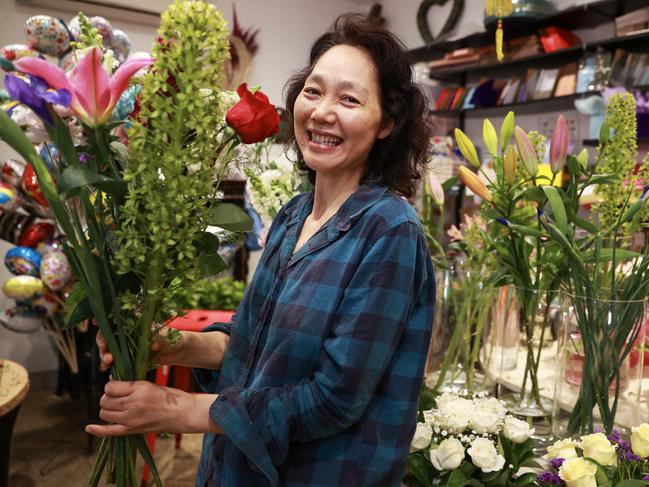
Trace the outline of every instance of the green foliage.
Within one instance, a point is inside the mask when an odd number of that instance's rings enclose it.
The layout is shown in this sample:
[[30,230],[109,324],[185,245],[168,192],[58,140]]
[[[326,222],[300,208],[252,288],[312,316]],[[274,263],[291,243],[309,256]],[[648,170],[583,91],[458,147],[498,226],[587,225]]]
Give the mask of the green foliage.
[[77,41],[71,42],[71,46],[75,49],[82,50],[94,46],[102,47],[103,43],[103,39],[98,30],[92,26],[87,16],[82,13],[84,12],[79,12],[78,16],[80,31]]
[[245,289],[245,283],[242,281],[237,281],[230,277],[215,279],[202,279],[197,281],[190,286],[178,289],[175,293],[175,299],[178,307],[182,309],[232,310],[236,310],[243,297]]

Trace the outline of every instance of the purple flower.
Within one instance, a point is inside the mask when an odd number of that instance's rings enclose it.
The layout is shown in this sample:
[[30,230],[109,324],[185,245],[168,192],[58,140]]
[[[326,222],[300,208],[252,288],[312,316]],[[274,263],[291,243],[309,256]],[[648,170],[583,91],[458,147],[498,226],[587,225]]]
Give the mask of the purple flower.
[[640,195],[640,199],[644,201],[644,200],[649,192],[649,185],[647,185],[643,188],[643,192],[641,196]]
[[626,453],[624,457],[625,460],[630,462],[633,461],[639,461],[640,459],[640,457],[639,456],[634,454],[631,452],[626,452]]
[[566,460],[563,458],[555,458],[550,461],[551,466],[553,469],[558,470],[564,462]]
[[496,218],[496,221],[500,223],[505,226],[509,226],[509,223],[507,219],[501,217],[497,217],[499,218]]
[[621,440],[621,439],[617,442],[618,450],[619,451],[625,451],[623,452],[631,451],[631,446],[629,442],[624,440]]
[[646,476],[643,476],[642,480],[647,481],[649,481],[649,475],[644,475]]
[[[55,125],[48,111],[48,103],[53,103],[65,106],[69,106],[72,98],[70,92],[64,89],[54,90],[50,90],[48,86],[43,79],[36,76],[28,76],[27,81],[25,78],[13,75],[6,75],[4,81],[6,89],[12,99],[27,106],[33,111],[43,120],[51,125]],[[16,105],[9,109],[9,114]]]
[[538,481],[541,483],[556,485],[560,485],[563,484],[563,480],[561,479],[559,475],[553,472],[546,471],[538,475],[537,476]]

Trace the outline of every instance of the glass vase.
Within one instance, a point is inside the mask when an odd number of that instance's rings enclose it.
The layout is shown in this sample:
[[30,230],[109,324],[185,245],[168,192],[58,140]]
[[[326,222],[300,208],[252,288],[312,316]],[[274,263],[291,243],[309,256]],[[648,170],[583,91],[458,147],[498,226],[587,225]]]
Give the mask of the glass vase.
[[639,412],[647,407],[642,405],[642,380],[645,363],[644,353],[648,315],[646,300],[620,301],[594,297],[588,298],[562,292],[561,299],[560,328],[552,416],[552,431],[555,436],[560,437],[590,433],[598,426],[609,432],[614,428],[629,432],[629,428],[645,420]]

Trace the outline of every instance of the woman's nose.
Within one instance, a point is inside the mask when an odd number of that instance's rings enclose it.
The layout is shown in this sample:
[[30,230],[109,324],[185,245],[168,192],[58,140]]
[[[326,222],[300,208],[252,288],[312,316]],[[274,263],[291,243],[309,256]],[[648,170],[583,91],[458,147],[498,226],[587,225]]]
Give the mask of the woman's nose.
[[334,104],[330,101],[326,99],[321,99],[315,107],[312,113],[312,118],[316,121],[330,124],[335,122]]

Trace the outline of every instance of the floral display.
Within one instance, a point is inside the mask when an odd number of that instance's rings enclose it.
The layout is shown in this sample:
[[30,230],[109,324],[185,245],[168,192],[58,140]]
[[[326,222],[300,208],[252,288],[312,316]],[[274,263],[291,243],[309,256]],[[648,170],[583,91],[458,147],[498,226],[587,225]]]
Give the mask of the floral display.
[[436,397],[436,408],[421,411],[420,416],[423,421],[419,422],[413,438],[408,463],[409,476],[403,481],[412,486],[510,485],[524,486],[533,484],[536,475],[529,473],[517,474],[520,468],[533,465],[533,444],[530,437],[535,432],[527,423],[509,414],[502,402],[485,394],[478,394],[468,398],[455,394],[445,393]]
[[646,442],[649,437],[649,424],[643,423],[638,427],[634,427],[630,442],[624,439],[619,430],[613,430],[609,436],[600,431],[580,437],[579,441],[571,440],[560,440],[549,446],[545,458],[550,461],[550,469],[539,473],[537,479],[541,487],[564,485],[569,487],[624,486],[638,486],[647,485],[649,478],[649,452],[646,448]]
[[[223,61],[227,55],[227,31],[223,18],[214,7],[203,2],[177,1],[163,14],[151,58],[145,56],[126,61],[115,71],[114,54],[105,48],[112,43],[106,23],[80,16],[72,71],[27,56],[12,62],[19,72],[10,94],[38,115],[58,156],[44,159],[22,129],[5,112],[0,113],[0,137],[26,160],[38,180],[31,193],[39,192],[66,238],[62,245],[65,253],[41,261],[51,270],[58,269],[61,273],[46,282],[55,290],[68,275],[59,267],[63,254],[78,281],[67,304],[66,328],[89,318],[95,319],[114,359],[111,374],[117,380],[142,380],[150,367],[150,343],[162,323],[179,312],[176,291],[203,277],[215,275],[226,267],[218,254],[219,238],[205,230],[212,225],[228,231],[248,231],[252,223],[240,208],[217,201],[219,183],[229,171],[234,149],[245,138],[226,123],[226,110],[230,108],[228,119],[258,141],[277,130],[269,113],[275,109],[259,91],[254,97],[257,111],[265,116],[251,120],[239,113],[243,105],[226,106],[219,92]],[[137,450],[150,467],[157,486],[161,482],[142,434],[104,439],[99,449],[88,485],[98,485],[102,472],[106,470],[107,482],[126,487],[136,485],[135,458]],[[125,119],[111,122],[123,96],[138,96],[131,113],[126,113],[129,127],[124,131]],[[148,71],[134,82],[142,87],[136,90],[127,89],[134,74],[144,68]],[[84,139],[76,144],[70,124],[80,125]]]

